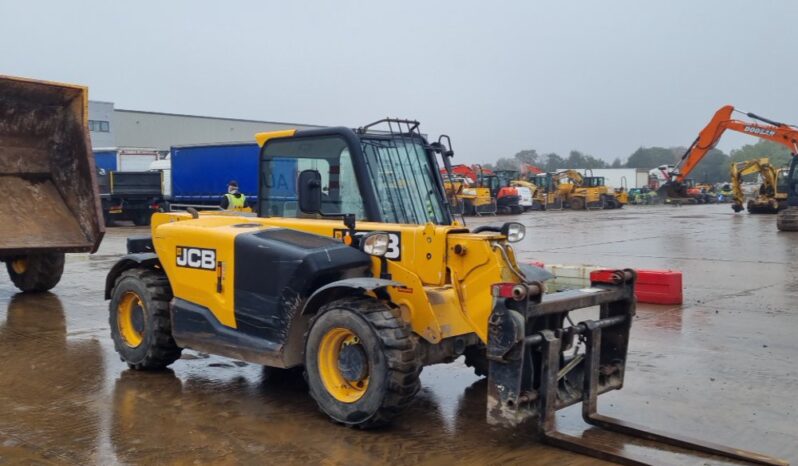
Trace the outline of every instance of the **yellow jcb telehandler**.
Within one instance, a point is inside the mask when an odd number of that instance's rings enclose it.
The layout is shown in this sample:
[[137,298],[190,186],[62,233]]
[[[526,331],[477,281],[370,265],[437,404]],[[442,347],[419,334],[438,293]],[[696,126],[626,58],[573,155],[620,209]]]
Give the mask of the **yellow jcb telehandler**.
[[[255,216],[209,212],[158,213],[152,217],[152,236],[128,239],[129,254],[119,260],[107,276],[105,295],[109,303],[111,333],[116,350],[133,370],[158,370],[172,364],[185,347],[277,368],[304,367],[311,396],[326,415],[342,424],[365,429],[386,424],[409,404],[419,390],[422,367],[462,357],[481,374],[488,374],[487,422],[515,427],[529,419],[547,442],[601,458],[630,463],[632,454],[555,431],[556,410],[581,402],[586,422],[629,434],[742,460],[776,461],[756,454],[647,431],[597,413],[597,395],[623,387],[629,335],[635,311],[633,270],[611,270],[595,277],[590,287],[544,295],[546,272],[518,262],[512,244],[525,239],[525,226],[512,222],[469,229],[452,221],[437,160],[439,154],[449,174],[451,151],[444,138],[429,144],[412,120],[382,120],[388,131],[374,131],[376,123],[357,129],[337,128],[259,133],[261,182]],[[573,323],[571,311],[592,307],[591,317]],[[277,178],[296,181],[288,186],[268,183]]]

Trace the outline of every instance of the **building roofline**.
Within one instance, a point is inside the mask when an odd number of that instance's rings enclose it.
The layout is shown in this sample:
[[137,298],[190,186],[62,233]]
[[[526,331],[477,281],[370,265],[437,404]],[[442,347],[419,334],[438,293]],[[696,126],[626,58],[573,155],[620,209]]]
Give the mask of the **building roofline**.
[[141,114],[180,117],[197,118],[204,119],[252,123],[275,124],[300,127],[326,128],[326,126],[321,125],[274,121],[249,119],[245,119],[224,117],[220,117],[201,115],[196,115],[176,113],[147,111],[126,109],[115,108],[114,112],[137,113]]

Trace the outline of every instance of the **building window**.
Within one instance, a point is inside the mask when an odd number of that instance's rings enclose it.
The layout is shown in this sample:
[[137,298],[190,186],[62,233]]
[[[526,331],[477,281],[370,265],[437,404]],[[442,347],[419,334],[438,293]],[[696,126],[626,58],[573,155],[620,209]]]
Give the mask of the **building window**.
[[89,123],[89,130],[92,132],[110,132],[110,124],[108,121],[100,120],[89,120],[88,125]]

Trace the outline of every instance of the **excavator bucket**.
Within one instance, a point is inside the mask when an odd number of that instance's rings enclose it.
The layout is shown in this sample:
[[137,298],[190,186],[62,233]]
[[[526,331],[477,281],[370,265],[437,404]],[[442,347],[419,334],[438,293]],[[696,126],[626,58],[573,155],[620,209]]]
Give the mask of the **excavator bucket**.
[[85,87],[0,76],[0,258],[18,255],[57,252],[95,252],[104,233],[93,158],[87,126],[88,91]]
[[665,199],[679,199],[688,197],[687,188],[684,184],[679,182],[673,181],[667,181],[660,186],[657,190],[657,194],[660,198]]

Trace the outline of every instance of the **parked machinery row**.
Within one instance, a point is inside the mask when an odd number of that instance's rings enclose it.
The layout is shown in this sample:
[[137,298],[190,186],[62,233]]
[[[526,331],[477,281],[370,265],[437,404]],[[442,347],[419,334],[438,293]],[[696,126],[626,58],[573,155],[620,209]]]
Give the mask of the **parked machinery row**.
[[565,170],[548,173],[525,173],[515,170],[490,170],[478,166],[456,165],[452,167],[453,176],[449,177],[442,169],[447,192],[456,213],[467,215],[502,214],[518,214],[532,210],[554,210],[569,209],[576,210],[620,208],[630,202],[629,193],[625,186],[615,189],[606,186],[604,177],[582,174],[575,170]]

